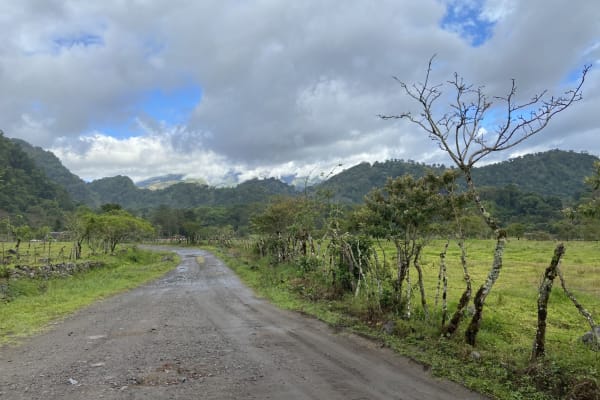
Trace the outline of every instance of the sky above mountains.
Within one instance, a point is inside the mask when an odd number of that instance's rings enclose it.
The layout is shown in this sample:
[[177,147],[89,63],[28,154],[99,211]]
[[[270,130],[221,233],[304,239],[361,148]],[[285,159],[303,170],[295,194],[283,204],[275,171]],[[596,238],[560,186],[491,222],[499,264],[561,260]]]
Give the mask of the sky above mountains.
[[404,121],[383,121],[376,116],[414,110],[415,104],[408,99],[392,76],[411,83],[423,80],[429,58],[436,53],[432,78],[441,84],[458,72],[476,86],[483,86],[490,95],[507,95],[513,77],[524,100],[543,90],[559,95],[574,83],[584,65],[592,64],[583,89],[584,99],[556,117],[546,129],[501,158],[556,148],[600,154],[600,9],[595,1],[568,2],[561,0],[464,0],[312,1],[236,0],[224,1],[130,0],[77,1],[25,0],[0,3],[0,23],[3,29],[0,45],[0,127],[8,137],[17,137],[54,152],[70,170],[86,180],[122,174],[137,180],[172,173],[205,179],[212,185],[229,184],[255,177],[326,174],[338,164],[348,167],[362,161],[381,161],[391,158],[449,164],[449,160],[420,129]]

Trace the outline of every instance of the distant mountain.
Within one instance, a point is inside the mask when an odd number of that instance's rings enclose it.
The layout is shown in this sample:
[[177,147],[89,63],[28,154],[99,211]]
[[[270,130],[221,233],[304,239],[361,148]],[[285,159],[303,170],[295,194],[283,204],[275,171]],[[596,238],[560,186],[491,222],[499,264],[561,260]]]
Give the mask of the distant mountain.
[[[68,194],[63,188],[51,181],[29,156],[22,149],[19,145],[7,138],[0,131],[0,216],[13,225],[28,224],[34,227],[47,225],[55,229],[60,228],[62,211],[73,208],[72,202]],[[7,228],[3,227],[3,231]]]
[[169,174],[166,175],[148,178],[148,179],[136,182],[135,183],[136,186],[141,188],[150,189],[157,185],[162,185],[166,183],[170,183],[172,184],[180,182],[183,180],[184,176],[183,174]]
[[164,189],[155,190],[143,189],[136,186],[130,178],[123,176],[104,178],[94,181],[88,184],[89,189],[95,194],[102,204],[109,203],[117,203],[125,208],[134,210],[154,208],[164,205],[174,208],[189,208],[201,206],[211,206],[218,205],[223,206],[267,202],[270,197],[276,195],[292,195],[296,192],[294,188],[274,178],[264,179],[253,179],[242,183],[235,187],[229,188],[218,188],[202,185],[180,182],[169,186]]
[[140,188],[152,190],[160,190],[179,183],[185,183],[194,184],[202,186],[207,185],[207,183],[204,179],[198,178],[183,178],[186,176],[182,174],[170,174],[161,176],[149,178],[135,183],[136,186]]
[[93,206],[98,206],[100,203],[93,193],[89,189],[84,181],[74,174],[70,172],[52,152],[33,146],[27,142],[19,139],[11,139],[11,141],[19,146],[34,162],[37,167],[44,171],[45,175],[51,180],[66,190],[75,202],[82,203]]

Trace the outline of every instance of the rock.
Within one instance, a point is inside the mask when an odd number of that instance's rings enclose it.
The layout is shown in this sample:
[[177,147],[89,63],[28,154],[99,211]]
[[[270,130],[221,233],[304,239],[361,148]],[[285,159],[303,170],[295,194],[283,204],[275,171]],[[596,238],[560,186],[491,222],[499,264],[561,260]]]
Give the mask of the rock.
[[475,361],[479,361],[481,359],[481,355],[480,353],[476,351],[472,351],[470,355],[471,358]]
[[391,320],[389,320],[383,325],[382,329],[386,334],[391,335],[395,332],[395,321]]
[[68,382],[72,385],[77,385],[78,383],[78,381],[72,378],[69,378]]
[[600,325],[598,325],[594,327],[593,331],[586,332],[581,338],[581,341],[586,345],[594,350],[600,350],[600,342],[597,341],[597,338],[600,338]]

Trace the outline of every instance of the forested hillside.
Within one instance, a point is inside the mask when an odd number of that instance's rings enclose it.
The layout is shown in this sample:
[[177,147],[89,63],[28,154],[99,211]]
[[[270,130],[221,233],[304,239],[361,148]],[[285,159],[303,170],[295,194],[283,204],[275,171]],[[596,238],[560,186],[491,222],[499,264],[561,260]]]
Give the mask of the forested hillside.
[[396,160],[390,160],[382,162],[377,162],[370,164],[365,162],[349,168],[330,178],[326,181],[318,185],[317,188],[329,191],[335,199],[344,203],[362,203],[366,194],[373,188],[383,186],[389,177],[395,177],[409,174],[415,177],[422,177],[428,169],[438,173],[446,168],[442,165],[438,165],[432,166],[412,161]]
[[536,193],[543,196],[554,196],[569,201],[578,198],[585,189],[584,178],[592,173],[594,162],[600,160],[596,157],[585,153],[579,153],[571,151],[553,150],[541,153],[529,154],[503,162],[473,169],[473,178],[480,187],[485,186],[503,187],[512,184],[522,191]]
[[37,167],[42,170],[49,179],[66,190],[74,201],[92,206],[96,206],[100,205],[99,201],[87,186],[85,182],[66,168],[54,154],[39,147],[35,147],[25,141],[18,139],[10,139],[15,143],[32,159]]
[[[543,197],[555,196],[566,203],[576,200],[585,189],[584,178],[593,172],[593,164],[598,158],[588,154],[569,151],[554,150],[546,152],[526,155],[506,161],[473,169],[473,179],[479,188],[489,187],[502,188],[511,184],[518,191],[525,193],[533,193]],[[447,168],[442,165],[428,165],[412,161],[396,160],[384,161],[386,162],[363,163],[345,170],[319,185],[321,189],[329,190],[337,200],[350,203],[362,203],[365,195],[373,188],[383,186],[388,178],[409,174],[415,177],[422,177],[428,169],[438,173]]]
[[[66,191],[61,187],[55,184],[47,178],[43,171],[39,169],[33,161],[19,146],[0,134],[0,215],[8,225],[26,223],[37,226],[46,225],[57,230],[62,224],[62,212],[66,209],[71,209],[73,205]],[[2,229],[6,229],[3,223]]]

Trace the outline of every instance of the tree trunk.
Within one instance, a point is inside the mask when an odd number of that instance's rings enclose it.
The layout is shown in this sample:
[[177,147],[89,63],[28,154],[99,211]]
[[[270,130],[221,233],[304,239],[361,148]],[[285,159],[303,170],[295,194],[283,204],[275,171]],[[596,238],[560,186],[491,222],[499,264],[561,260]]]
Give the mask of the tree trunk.
[[545,337],[546,329],[547,305],[552,288],[553,282],[557,275],[557,270],[559,266],[560,260],[565,251],[564,245],[561,243],[556,246],[553,257],[550,264],[544,274],[538,292],[537,313],[538,317],[537,322],[537,329],[532,351],[531,361],[535,361],[539,358],[544,356],[545,352]]
[[[408,260],[407,260],[403,249],[397,241],[396,245],[397,253],[397,281],[395,286],[397,303],[398,307],[402,306],[401,305],[402,299],[402,293],[403,283],[406,278],[408,267]],[[399,308],[398,311],[402,311]]]
[[440,267],[438,277],[438,283],[435,303],[437,307],[440,292],[440,288],[442,291],[442,329],[445,325],[447,316],[447,277],[446,256],[449,243],[448,239],[445,244],[444,249],[440,254]]
[[506,234],[504,231],[500,231],[497,241],[492,267],[484,284],[480,287],[475,296],[474,300],[475,312],[469,325],[465,333],[466,342],[472,346],[474,346],[476,342],[476,338],[480,328],[483,308],[485,301],[498,277],[502,267],[503,254],[506,242]]
[[427,304],[426,297],[425,289],[423,279],[423,272],[419,260],[419,258],[422,247],[419,244],[416,248],[414,263],[415,268],[418,274],[418,283],[421,296],[421,301],[424,313],[426,318],[430,317],[429,316]]
[[442,330],[443,334],[448,337],[452,336],[458,328],[464,316],[465,310],[471,298],[472,292],[472,286],[467,264],[466,251],[463,238],[458,242],[461,249],[461,262],[463,269],[463,274],[466,285],[465,290],[461,296],[455,312],[449,323]]
[[82,242],[80,241],[78,241],[76,245],[76,250],[75,259],[78,260],[81,258],[82,254]]
[[15,254],[17,259],[21,258],[20,257],[19,251],[21,240],[20,238],[17,238],[15,248]]
[[407,266],[406,273],[407,288],[406,299],[406,304],[405,308],[406,310],[406,314],[405,312],[406,319],[410,319],[412,311],[411,312],[412,304],[411,306],[412,294],[412,285],[410,277],[410,271],[408,267]]
[[470,324],[465,333],[466,342],[474,347],[477,335],[479,331],[482,317],[483,307],[486,299],[498,277],[502,268],[503,254],[506,243],[506,231],[500,228],[497,223],[486,210],[477,191],[476,190],[471,176],[471,172],[470,168],[464,168],[463,171],[469,190],[473,194],[475,202],[480,212],[486,223],[495,234],[497,240],[492,267],[485,282],[479,289],[476,294],[474,299],[475,311]]

